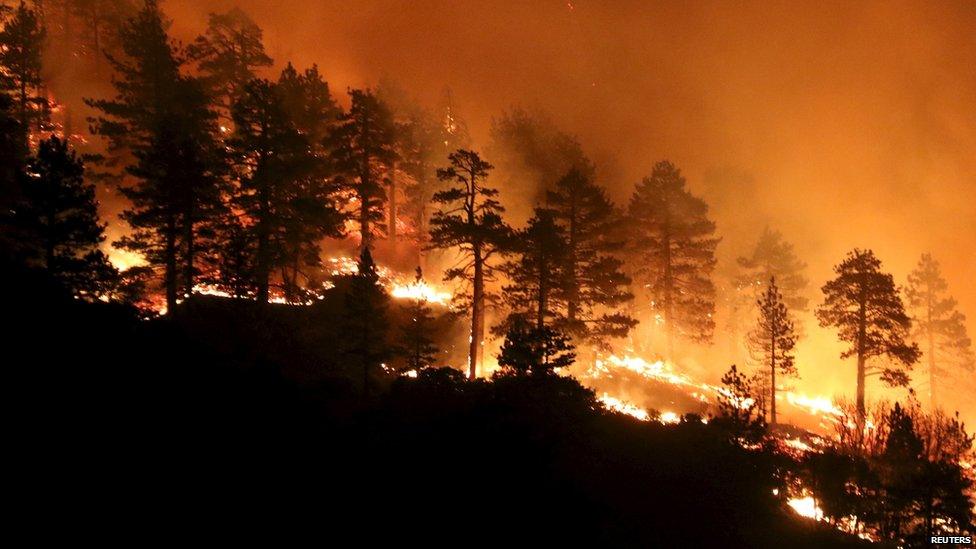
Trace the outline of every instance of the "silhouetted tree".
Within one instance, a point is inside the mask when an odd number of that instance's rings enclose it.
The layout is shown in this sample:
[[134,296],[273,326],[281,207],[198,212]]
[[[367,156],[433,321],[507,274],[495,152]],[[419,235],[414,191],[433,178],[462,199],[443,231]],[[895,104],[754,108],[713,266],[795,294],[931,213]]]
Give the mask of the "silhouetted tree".
[[[402,339],[398,350],[405,360],[406,364],[406,370],[419,372],[433,365],[436,360],[439,350],[432,338],[432,328],[433,321],[432,310],[424,296],[419,296],[403,307],[406,314],[406,322],[402,327]],[[419,287],[424,281],[422,270],[418,266],[415,282]]]
[[119,276],[99,247],[104,238],[105,225],[99,222],[94,186],[84,182],[84,164],[73,150],[69,149],[67,142],[53,136],[40,142],[37,154],[29,159],[25,175],[22,179],[22,200],[15,212],[14,218],[20,237],[20,249],[26,261],[45,270],[71,290],[75,296],[91,299],[109,295]]
[[547,204],[556,222],[565,233],[566,262],[565,273],[566,331],[582,340],[603,344],[608,337],[624,337],[637,323],[636,319],[614,310],[634,298],[628,288],[632,280],[622,272],[622,261],[612,255],[623,248],[623,238],[619,237],[620,216],[602,188],[596,185],[585,171],[574,168],[556,182],[553,190],[548,192]]
[[342,111],[333,98],[328,84],[323,78],[316,65],[301,72],[295,69],[289,62],[279,77],[277,85],[283,108],[297,129],[307,140],[312,148],[318,153],[324,153],[324,140],[331,128],[341,116]]
[[265,53],[262,30],[247,14],[238,8],[234,8],[225,13],[210,13],[206,31],[187,47],[187,56],[197,63],[206,83],[219,101],[224,112],[228,112],[243,92],[248,83],[255,78],[257,69],[272,66],[272,59]]
[[[6,94],[0,94],[0,212],[10,212],[19,197],[19,185],[28,152],[26,145],[22,137],[21,127],[12,110],[14,101]],[[0,214],[0,221],[4,220],[5,214]],[[0,235],[0,245],[4,237]]]
[[685,187],[686,181],[677,168],[669,162],[663,161],[655,165],[651,175],[638,184],[629,206],[631,242],[640,263],[638,273],[651,292],[653,308],[660,311],[666,333],[668,358],[673,359],[674,338],[679,335],[694,341],[710,342],[714,329],[714,286],[710,278],[716,263],[714,251],[719,239],[714,237],[715,225],[707,216],[708,208],[704,201],[692,195]]
[[361,249],[368,248],[375,232],[382,233],[386,198],[384,179],[391,164],[396,159],[395,140],[395,127],[389,110],[368,90],[349,90],[352,102],[349,112],[343,114],[326,139],[326,144],[334,170],[346,188],[354,194],[356,211],[352,214],[359,225],[361,237]]
[[389,354],[389,347],[386,339],[388,326],[386,314],[388,303],[388,296],[380,284],[375,264],[368,248],[363,248],[358,263],[358,273],[348,276],[343,302],[343,311],[339,329],[339,341],[342,355],[350,365],[358,366],[362,374],[363,396],[370,397],[372,380],[376,371]]
[[[441,111],[430,111],[422,107],[417,100],[390,78],[383,78],[377,88],[377,96],[392,110],[397,130],[396,144],[398,159],[390,173],[389,237],[393,240],[397,238],[395,220],[408,219],[414,227],[414,237],[418,246],[419,260],[423,265],[429,234],[430,202],[434,193],[439,187],[436,171],[437,166],[444,163],[450,152],[467,145],[466,128],[460,123],[452,120],[452,107],[449,102],[441,105]],[[455,143],[459,136],[465,143]],[[403,195],[403,200],[397,199],[400,191]],[[444,118],[438,120],[438,113]]]
[[[908,382],[906,371],[917,361],[919,354],[918,346],[907,342],[911,323],[891,274],[881,272],[881,264],[872,251],[855,249],[834,270],[837,276],[822,287],[825,299],[815,312],[822,327],[836,327],[841,340],[850,344],[849,348],[841,354],[841,358],[857,357],[857,397],[858,425],[863,425],[865,410],[865,382],[868,375],[880,375],[881,379],[891,386],[905,386]],[[868,364],[869,359],[886,356],[892,361],[877,365]]]
[[286,300],[295,301],[300,297],[298,278],[306,265],[317,266],[319,262],[319,241],[326,236],[340,236],[342,218],[333,201],[334,187],[326,179],[322,159],[317,156],[305,135],[300,132],[287,112],[277,84],[264,80],[252,80],[244,89],[232,110],[235,132],[229,142],[236,165],[241,191],[234,201],[253,222],[253,239],[255,243],[254,280],[258,302],[266,303],[269,298],[272,271],[281,267]]
[[776,375],[778,371],[781,375],[796,376],[793,352],[796,341],[796,332],[787,307],[776,283],[776,279],[771,277],[765,292],[757,303],[759,312],[755,329],[750,333],[750,347],[755,359],[759,360],[768,379],[769,391],[770,424],[776,424]]
[[137,12],[136,2],[129,0],[63,0],[63,9],[67,11],[64,15],[64,22],[61,26],[62,40],[62,53],[76,52],[75,57],[80,57],[93,64],[96,77],[101,77],[103,52],[108,51],[116,55],[120,46],[119,31],[127,19]]
[[31,129],[41,129],[49,118],[48,102],[42,91],[42,55],[46,33],[36,11],[21,1],[0,31],[0,65],[4,73],[0,78],[0,83],[4,92],[9,94],[14,101],[14,110],[23,133],[22,138],[27,145]]
[[941,273],[939,263],[929,254],[923,254],[917,266],[908,277],[909,286],[906,291],[906,300],[913,319],[913,336],[923,349],[923,357],[927,360],[930,406],[934,410],[937,404],[937,385],[956,369],[973,372],[975,362],[972,344],[965,327],[965,316],[956,309],[957,301],[945,294],[949,286]]
[[180,75],[183,58],[166,33],[166,24],[155,0],[147,0],[142,10],[125,24],[120,34],[124,56],[107,56],[116,73],[114,99],[85,101],[101,115],[92,120],[94,132],[107,138],[110,143],[109,151],[119,159],[135,160],[124,169],[135,181],[120,188],[131,204],[121,215],[135,231],[114,245],[143,255],[151,266],[162,269],[168,311],[173,309],[180,293],[192,292],[203,232],[221,209],[223,151],[215,140],[216,116],[209,108],[210,100],[197,80]]
[[534,326],[522,317],[515,317],[510,323],[498,357],[499,365],[521,375],[553,375],[556,369],[571,366],[575,359],[575,348],[568,337],[557,329],[547,326]]
[[732,365],[721,380],[722,384],[719,401],[719,416],[716,420],[719,424],[728,429],[733,441],[751,443],[759,442],[765,431],[765,423],[755,398],[751,393],[749,380],[745,374],[738,371],[736,365]]
[[473,151],[459,150],[449,155],[450,167],[437,170],[438,178],[449,187],[434,194],[432,201],[441,207],[434,213],[431,222],[431,248],[458,249],[461,257],[460,263],[445,272],[445,280],[462,280],[469,284],[471,289],[470,300],[471,322],[469,356],[469,378],[476,378],[478,365],[482,363],[485,328],[486,280],[491,280],[494,270],[491,259],[509,239],[511,232],[500,216],[504,209],[497,200],[498,191],[485,185],[492,166]]
[[750,256],[737,258],[737,262],[742,271],[736,280],[740,286],[751,288],[754,294],[762,294],[769,279],[775,277],[778,287],[782,294],[782,301],[792,313],[807,311],[808,299],[804,294],[809,282],[804,274],[807,265],[797,258],[792,244],[786,241],[780,232],[765,227],[757,243]]
[[548,326],[559,326],[565,324],[567,245],[565,232],[556,224],[551,210],[537,208],[526,229],[516,232],[510,251],[516,254],[517,258],[504,264],[501,269],[505,272],[510,283],[503,288],[503,301],[513,312],[513,317],[520,317],[530,321],[538,330]]

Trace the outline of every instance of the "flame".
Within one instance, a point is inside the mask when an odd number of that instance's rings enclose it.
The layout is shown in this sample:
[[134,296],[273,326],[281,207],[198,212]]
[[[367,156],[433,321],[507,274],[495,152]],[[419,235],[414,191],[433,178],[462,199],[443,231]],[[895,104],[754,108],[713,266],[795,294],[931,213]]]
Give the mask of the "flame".
[[801,516],[813,519],[818,521],[823,520],[824,516],[822,509],[818,506],[814,497],[810,495],[800,497],[792,498],[787,501],[787,505],[791,507],[795,512]]
[[833,402],[830,398],[822,396],[810,397],[806,395],[790,392],[786,392],[785,396],[788,403],[794,406],[805,409],[809,414],[825,416],[826,415],[840,417],[843,413]]
[[394,283],[390,291],[393,298],[403,299],[420,300],[440,304],[447,304],[453,297],[451,293],[437,289],[423,281],[416,281],[406,284]]
[[646,410],[628,402],[613,397],[605,392],[599,399],[608,409],[629,415],[641,421],[650,421],[650,415]]

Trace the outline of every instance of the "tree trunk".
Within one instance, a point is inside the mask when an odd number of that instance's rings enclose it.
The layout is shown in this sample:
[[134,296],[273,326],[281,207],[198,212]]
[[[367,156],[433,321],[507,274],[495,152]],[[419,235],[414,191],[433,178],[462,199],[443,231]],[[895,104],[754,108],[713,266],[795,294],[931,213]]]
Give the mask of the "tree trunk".
[[865,350],[866,328],[866,298],[862,288],[860,299],[858,322],[857,361],[857,386],[856,401],[858,421],[858,429],[863,430],[864,423],[866,415],[865,398],[866,362]]
[[673,314],[673,274],[671,256],[670,235],[665,233],[663,237],[665,267],[664,272],[664,319],[667,342],[667,359],[670,363],[674,361],[674,337]]
[[771,337],[771,355],[770,402],[770,411],[771,425],[776,425],[777,418],[776,417],[776,343],[775,345],[777,328],[774,324]]
[[177,274],[176,233],[177,229],[174,214],[169,214],[167,218],[166,229],[165,258],[165,268],[164,279],[166,298],[167,313],[171,315],[174,314],[177,303]]
[[577,272],[577,230],[576,207],[576,198],[574,193],[571,204],[569,220],[568,251],[569,292],[567,308],[567,317],[570,327],[574,325],[578,315],[579,303],[579,288]]
[[391,163],[391,169],[389,197],[389,203],[388,235],[391,243],[395,244],[397,240],[397,230],[396,223],[398,214],[397,209],[396,184],[396,163],[395,161]]
[[256,267],[257,275],[257,299],[258,303],[265,304],[269,302],[269,292],[271,267],[270,264],[270,206],[265,185],[262,185],[261,192],[261,199],[260,212],[261,218],[258,222],[257,263]]
[[477,376],[478,368],[482,361],[484,330],[484,295],[483,262],[480,243],[475,243],[473,247],[474,259],[473,293],[472,302],[472,318],[469,353],[469,378],[474,380]]
[[184,295],[187,296],[191,295],[194,287],[194,267],[195,245],[194,238],[193,205],[191,199],[187,205],[185,216],[183,231],[183,236],[186,247],[183,272],[184,284]]

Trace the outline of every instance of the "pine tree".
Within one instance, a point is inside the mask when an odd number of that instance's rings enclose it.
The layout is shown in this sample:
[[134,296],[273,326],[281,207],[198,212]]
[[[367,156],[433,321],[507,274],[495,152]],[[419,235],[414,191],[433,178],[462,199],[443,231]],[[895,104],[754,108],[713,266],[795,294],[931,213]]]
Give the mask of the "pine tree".
[[797,339],[794,325],[787,307],[776,283],[775,277],[770,277],[766,291],[757,302],[759,313],[756,326],[750,335],[749,344],[754,356],[760,361],[768,379],[770,423],[776,425],[776,380],[777,374],[792,376],[796,375],[793,352]]
[[449,155],[450,167],[438,169],[438,178],[450,187],[435,193],[432,201],[441,206],[431,218],[431,247],[443,249],[458,249],[461,258],[459,265],[445,272],[446,280],[463,280],[471,286],[470,312],[471,321],[468,376],[476,378],[478,365],[482,363],[485,331],[486,280],[491,280],[495,270],[492,259],[508,241],[511,232],[500,216],[505,211],[497,199],[498,191],[485,185],[492,166],[475,152],[461,149]]
[[0,31],[0,66],[4,70],[0,80],[4,92],[9,94],[14,101],[16,115],[23,133],[22,141],[29,146],[30,131],[43,129],[49,118],[48,102],[42,91],[42,55],[46,33],[36,11],[28,7],[22,0]]
[[[127,20],[138,11],[133,0],[63,0],[66,11],[66,22],[62,28],[64,45],[70,47],[74,47],[78,55],[93,63],[96,77],[100,77],[102,72],[103,51],[116,52],[120,48],[119,30]],[[78,20],[78,33],[70,32],[68,26],[72,23],[68,17]]]
[[615,310],[633,299],[633,294],[628,290],[631,280],[622,270],[622,261],[613,255],[623,248],[623,238],[614,238],[614,234],[619,234],[620,216],[602,188],[596,185],[585,171],[574,168],[556,182],[553,190],[548,192],[547,206],[566,235],[566,263],[565,272],[566,326],[567,332],[582,340],[605,345],[607,337],[624,337],[637,323],[636,319]]
[[746,375],[738,370],[736,365],[732,365],[721,380],[723,386],[720,392],[718,424],[727,428],[731,437],[734,442],[756,443],[761,439],[766,426],[763,420],[761,411],[755,399],[750,390],[750,383]]
[[[883,381],[892,386],[905,386],[908,382],[906,371],[917,361],[919,354],[918,346],[907,342],[912,321],[907,314],[892,275],[881,271],[881,263],[871,250],[854,249],[834,270],[837,276],[822,287],[825,299],[815,312],[822,327],[836,327],[841,340],[851,345],[841,354],[841,358],[857,357],[857,392],[856,401],[859,423],[863,424],[865,413],[865,381],[868,376],[879,375]],[[890,361],[880,364],[868,364],[868,360],[887,356]]]
[[972,343],[965,328],[965,316],[956,309],[957,301],[945,294],[949,286],[942,275],[939,263],[929,254],[923,254],[916,268],[908,277],[909,286],[906,291],[906,300],[913,319],[913,336],[923,350],[923,357],[927,360],[930,405],[933,410],[937,407],[937,386],[956,369],[974,371],[974,361]]
[[306,139],[317,154],[324,154],[324,140],[343,112],[333,98],[328,84],[323,78],[316,65],[299,72],[290,62],[281,73],[277,83],[278,91],[285,112],[298,130]]
[[[527,228],[516,233],[509,251],[518,256],[501,267],[510,283],[503,288],[503,300],[513,312],[512,316],[528,320],[539,330],[549,326],[560,326],[565,324],[567,241],[563,230],[555,223],[553,211],[537,208],[534,216],[529,222]],[[504,333],[505,326],[501,325],[500,329]]]
[[272,66],[273,60],[266,54],[263,43],[263,33],[260,27],[244,12],[238,8],[234,8],[225,13],[210,13],[206,32],[197,38],[187,49],[187,54],[191,60],[197,62],[199,70],[205,75],[205,81],[216,98],[220,98],[222,110],[227,113],[244,91],[245,86],[256,76],[255,71],[260,68]]
[[762,293],[767,281],[774,276],[782,293],[784,305],[793,313],[807,311],[808,299],[804,294],[809,282],[804,275],[806,264],[797,258],[792,245],[784,239],[781,233],[765,227],[754,249],[749,257],[738,257],[737,262],[742,272],[737,278],[738,285],[744,288],[752,288],[756,294]]
[[235,203],[252,222],[253,239],[255,243],[254,282],[257,300],[263,304],[269,301],[272,272],[280,267],[286,298],[290,301],[301,300],[298,278],[307,265],[318,266],[319,242],[323,237],[341,235],[341,218],[334,204],[332,187],[326,179],[323,164],[305,135],[297,128],[287,111],[278,85],[265,80],[252,80],[243,90],[232,112],[236,132],[229,141],[240,182],[241,191],[235,198]]
[[350,364],[359,367],[363,377],[363,394],[367,399],[371,393],[372,380],[377,370],[388,355],[388,345],[386,341],[387,324],[386,311],[388,304],[388,296],[380,285],[375,263],[368,248],[364,248],[360,256],[357,273],[348,277],[343,302],[344,309],[339,329],[341,354]]
[[498,166],[498,178],[502,180],[502,188],[517,188],[529,201],[540,202],[544,200],[547,191],[570,170],[575,169],[582,171],[589,176],[594,171],[576,138],[561,131],[549,117],[540,112],[530,112],[517,108],[492,119],[490,134],[491,139],[487,151]]
[[547,326],[534,326],[522,317],[516,317],[508,327],[505,339],[498,356],[499,365],[517,374],[543,376],[554,374],[556,369],[570,367],[575,360],[575,348],[568,337],[557,329]]
[[[402,344],[398,350],[405,360],[406,364],[405,370],[419,373],[435,363],[439,351],[431,336],[433,321],[432,310],[425,297],[420,296],[413,300],[407,305],[403,307],[407,320],[402,329]],[[424,280],[422,271],[418,266],[415,281],[418,286],[423,284]]]
[[117,273],[99,247],[104,240],[104,225],[99,221],[94,186],[84,181],[84,164],[75,152],[69,148],[67,142],[54,136],[40,142],[36,156],[29,158],[25,176],[22,180],[22,201],[15,213],[15,224],[21,239],[20,246],[23,256],[28,262],[45,270],[71,290],[75,296],[87,299],[94,299],[108,295],[117,279]]
[[715,328],[713,319],[715,291],[711,276],[716,263],[714,252],[719,239],[714,237],[715,225],[707,216],[708,208],[704,201],[692,195],[685,187],[686,181],[677,168],[669,162],[663,161],[655,165],[651,175],[638,185],[629,205],[631,243],[638,256],[638,273],[650,290],[654,309],[660,310],[667,338],[667,353],[669,360],[674,358],[674,338],[679,335],[693,341],[710,342]]
[[385,230],[383,222],[386,198],[384,179],[392,162],[396,160],[395,141],[395,127],[389,109],[368,90],[350,90],[352,102],[349,112],[342,115],[326,139],[327,148],[333,164],[332,168],[347,189],[352,192],[356,200],[354,216],[359,225],[361,240],[361,250],[370,246],[373,238]]
[[91,120],[94,132],[107,138],[116,160],[129,160],[124,172],[136,181],[124,184],[121,190],[132,204],[121,216],[135,231],[114,245],[144,255],[149,264],[163,272],[167,309],[172,311],[180,294],[187,295],[193,290],[202,244],[200,240],[221,210],[223,152],[216,140],[216,116],[209,108],[210,100],[198,80],[181,75],[182,57],[167,35],[165,22],[156,2],[147,0],[142,10],[125,24],[120,33],[123,57],[107,56],[117,75],[114,84],[116,95],[113,99],[85,100],[102,114]]

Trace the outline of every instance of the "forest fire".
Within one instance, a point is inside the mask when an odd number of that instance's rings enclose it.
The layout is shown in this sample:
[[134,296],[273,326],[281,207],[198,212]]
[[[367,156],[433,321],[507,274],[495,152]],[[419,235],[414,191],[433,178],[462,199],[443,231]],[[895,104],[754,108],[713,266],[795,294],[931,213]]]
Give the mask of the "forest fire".
[[[173,448],[238,437],[252,446],[280,449],[283,463],[259,463],[247,472],[285,471],[329,485],[355,478],[336,501],[379,496],[408,527],[458,511],[475,518],[507,509],[501,527],[552,525],[539,539],[561,546],[566,521],[587,532],[568,540],[599,546],[713,546],[702,522],[761,547],[769,532],[818,541],[858,542],[855,536],[909,548],[934,535],[976,534],[976,437],[965,429],[976,419],[974,329],[976,122],[976,13],[951,1],[824,7],[654,2],[426,2],[398,10],[378,0],[347,3],[253,0],[0,0],[0,263],[13,347],[32,356],[12,369],[70,381],[59,420],[107,404],[79,424],[121,426],[120,433],[176,433]],[[412,500],[419,493],[435,495],[448,509],[419,509]],[[364,531],[375,532],[375,516],[363,516]],[[92,443],[127,439],[114,432]],[[469,520],[447,524],[471,531]]]

